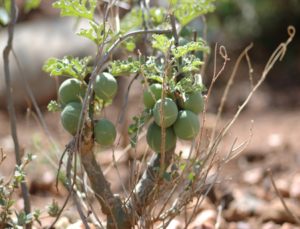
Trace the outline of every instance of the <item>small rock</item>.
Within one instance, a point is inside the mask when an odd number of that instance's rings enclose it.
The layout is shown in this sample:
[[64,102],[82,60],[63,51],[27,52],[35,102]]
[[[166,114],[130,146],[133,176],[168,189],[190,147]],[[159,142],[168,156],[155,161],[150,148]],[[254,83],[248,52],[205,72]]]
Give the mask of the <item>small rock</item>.
[[235,199],[229,206],[228,210],[225,210],[223,214],[225,219],[228,221],[240,221],[245,220],[250,216],[259,215],[261,209],[266,205],[266,201],[260,199],[256,196],[244,190],[243,190],[236,192],[234,195]]
[[275,222],[269,221],[271,222],[268,222],[262,225],[262,229],[279,229],[280,227],[280,225],[273,223]]
[[189,228],[194,229],[198,229],[211,228],[213,229],[216,222],[217,214],[215,210],[205,210],[201,212],[196,216],[196,217],[192,223],[190,224]]
[[[266,204],[262,209],[261,214],[261,220],[265,222],[270,221],[281,224],[284,223],[295,223],[295,220],[293,216],[292,216],[286,211],[281,202],[278,198],[274,199],[270,204]],[[293,212],[294,215],[298,217],[300,216],[300,210],[299,203],[295,202],[294,200],[288,199],[284,199],[285,202],[290,211]]]
[[39,173],[36,173],[32,178],[30,184],[29,191],[31,194],[35,194],[39,192],[42,193],[49,192],[52,188],[52,187],[55,183],[55,179],[56,179],[54,175],[51,171],[47,170],[45,171],[39,171]]
[[281,135],[279,134],[270,134],[268,137],[268,138],[267,142],[270,147],[274,148],[278,148],[282,146],[283,144],[283,139]]
[[296,174],[293,178],[291,184],[289,192],[290,196],[290,197],[295,198],[296,198],[300,199],[300,174]]
[[280,229],[300,229],[300,227],[297,226],[289,223],[284,223],[281,227]]
[[197,205],[197,209],[194,209],[196,205],[198,202],[198,198],[193,198],[193,199],[187,206],[187,212],[188,214],[192,214],[192,212],[196,212],[194,213],[197,214],[202,211],[205,210],[211,209],[215,209],[214,205],[211,202],[208,197],[203,197],[203,199],[202,203]]
[[290,188],[290,184],[288,180],[280,179],[276,181],[276,186],[279,192],[282,196],[283,197],[289,197]]
[[[85,226],[82,222],[83,221],[79,221],[75,223],[68,226],[67,229],[83,229],[87,228]],[[97,228],[93,225],[89,223],[88,226],[89,224],[90,229],[95,229]]]
[[177,219],[173,219],[170,223],[166,228],[167,229],[179,229],[183,228],[183,226],[182,222],[181,222]]
[[240,222],[231,222],[229,223],[227,228],[225,229],[252,229],[251,225],[249,223],[242,221],[238,221]]
[[251,229],[252,228],[249,223],[241,221],[239,222],[237,222],[236,225],[236,229]]
[[68,218],[63,216],[61,217],[60,217],[55,225],[55,229],[63,229],[67,228],[70,224],[70,222]]
[[264,173],[263,169],[261,168],[255,168],[247,171],[243,174],[243,178],[244,182],[249,183],[247,184],[253,185],[258,183],[263,179]]

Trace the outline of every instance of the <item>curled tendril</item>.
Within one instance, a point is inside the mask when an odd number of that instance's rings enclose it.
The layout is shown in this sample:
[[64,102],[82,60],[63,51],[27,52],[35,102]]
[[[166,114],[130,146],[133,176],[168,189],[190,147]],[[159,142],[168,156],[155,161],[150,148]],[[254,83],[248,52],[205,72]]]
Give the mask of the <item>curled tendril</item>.
[[220,56],[225,60],[229,60],[229,58],[227,54],[227,52],[225,46],[220,46],[219,51]]

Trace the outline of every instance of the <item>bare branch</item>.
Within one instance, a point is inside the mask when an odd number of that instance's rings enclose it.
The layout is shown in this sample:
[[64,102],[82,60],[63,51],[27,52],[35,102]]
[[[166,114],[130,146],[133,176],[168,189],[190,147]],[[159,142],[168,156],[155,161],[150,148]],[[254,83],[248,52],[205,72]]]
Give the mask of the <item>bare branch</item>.
[[[11,20],[8,26],[8,39],[7,44],[3,52],[4,69],[6,88],[7,106],[10,118],[11,132],[14,144],[16,161],[19,166],[22,164],[22,158],[18,139],[17,130],[16,119],[16,115],[13,100],[11,89],[11,82],[9,64],[9,55],[12,49],[13,36],[14,32],[14,26],[16,22],[17,18],[17,10],[15,0],[11,0],[11,4],[10,11]],[[30,214],[31,210],[29,195],[28,189],[25,180],[21,184],[22,195],[24,203],[24,208],[26,215]],[[31,228],[31,224],[27,224],[25,228]]]
[[275,183],[271,169],[268,169],[267,171],[271,181],[273,187],[283,206],[287,213],[291,216],[292,216],[292,217],[298,225],[300,225],[300,221],[299,217],[292,212],[288,207],[279,191]]

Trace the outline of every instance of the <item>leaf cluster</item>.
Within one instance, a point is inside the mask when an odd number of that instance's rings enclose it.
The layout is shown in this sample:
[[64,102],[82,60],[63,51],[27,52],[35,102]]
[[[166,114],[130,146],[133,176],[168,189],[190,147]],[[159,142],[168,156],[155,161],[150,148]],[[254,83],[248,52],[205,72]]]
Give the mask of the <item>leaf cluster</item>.
[[93,21],[95,8],[96,8],[97,0],[59,0],[55,2],[51,5],[55,8],[62,10],[61,11],[61,16],[72,16],[74,17],[85,18]]
[[[15,169],[13,177],[7,182],[3,181],[5,179],[0,177],[0,210],[1,208],[0,215],[0,228],[17,228],[21,226],[25,226],[26,224],[31,223],[35,221],[41,225],[39,218],[41,213],[38,209],[33,212],[26,214],[23,210],[19,212],[13,211],[13,207],[16,201],[13,199],[13,195],[17,188],[20,187],[21,183],[25,181],[26,175],[24,171],[25,166],[33,160],[35,156],[29,153],[25,158],[21,165],[17,165]],[[4,162],[5,158],[2,151],[1,152],[0,164]]]
[[172,9],[175,16],[179,22],[181,26],[185,26],[186,25],[196,18],[200,16],[208,13],[214,11],[215,7],[213,3],[216,1],[214,0],[200,0],[202,1],[196,0],[169,0]]
[[85,57],[81,59],[72,57],[73,56],[66,56],[61,59],[53,58],[49,58],[43,66],[43,70],[48,73],[50,73],[50,76],[62,76],[73,77],[82,80],[86,77],[87,74],[91,72],[91,68],[88,65],[91,60],[91,57]]

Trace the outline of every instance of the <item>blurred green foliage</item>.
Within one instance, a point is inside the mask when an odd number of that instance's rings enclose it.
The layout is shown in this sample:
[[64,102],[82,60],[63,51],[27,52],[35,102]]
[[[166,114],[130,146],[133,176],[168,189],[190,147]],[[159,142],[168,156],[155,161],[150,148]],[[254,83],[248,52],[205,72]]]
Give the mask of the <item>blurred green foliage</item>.
[[[215,28],[221,29],[225,36],[233,41],[242,40],[250,41],[254,39],[258,39],[266,45],[273,45],[272,40],[270,43],[270,37],[279,33],[285,34],[285,28],[291,24],[297,28],[300,22],[300,0],[220,0],[216,2],[216,12],[212,15],[210,15],[209,22],[212,29]],[[268,36],[264,36],[264,34],[268,34]]]
[[[253,42],[254,46],[250,53],[254,65],[258,66],[262,65],[266,62],[270,55],[279,44],[287,38],[287,27],[292,24],[296,29],[300,27],[300,0],[218,0],[216,3],[216,11],[208,16],[207,20],[208,26],[208,39],[211,44],[217,42],[225,46],[227,50],[230,50],[230,55],[233,60],[237,58],[243,48],[249,44]],[[271,73],[272,77],[268,77],[266,83],[277,92],[280,91],[290,92],[290,89],[300,85],[300,80],[299,76],[300,72],[299,66],[300,48],[300,40],[297,31],[292,43],[287,51],[285,60],[276,64]]]

